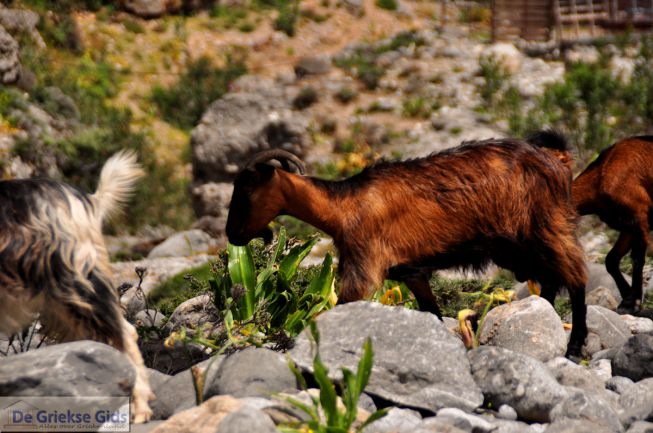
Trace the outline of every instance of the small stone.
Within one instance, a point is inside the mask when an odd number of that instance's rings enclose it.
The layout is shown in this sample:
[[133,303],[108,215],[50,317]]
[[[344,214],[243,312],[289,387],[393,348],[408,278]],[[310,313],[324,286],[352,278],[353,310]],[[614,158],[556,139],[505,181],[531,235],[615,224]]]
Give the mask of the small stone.
[[515,421],[518,417],[518,415],[514,408],[508,405],[504,404],[499,407],[498,412],[498,417],[503,419]]

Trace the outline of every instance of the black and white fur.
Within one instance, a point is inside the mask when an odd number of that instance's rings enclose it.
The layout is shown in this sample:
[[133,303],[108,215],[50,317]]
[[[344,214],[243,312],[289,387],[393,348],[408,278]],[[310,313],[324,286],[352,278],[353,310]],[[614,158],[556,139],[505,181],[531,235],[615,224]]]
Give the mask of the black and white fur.
[[134,422],[146,422],[152,414],[147,401],[153,396],[148,383],[147,374],[138,347],[136,329],[123,318],[118,293],[112,281],[108,255],[102,234],[102,222],[120,209],[132,192],[135,182],[144,174],[134,153],[122,151],[110,158],[103,167],[96,193],[90,195],[63,183],[46,179],[32,179],[0,181],[0,332],[6,334],[14,333],[24,328],[38,317],[47,335],[58,341],[92,339],[110,344],[126,354],[136,369],[137,376],[133,392],[132,411]]

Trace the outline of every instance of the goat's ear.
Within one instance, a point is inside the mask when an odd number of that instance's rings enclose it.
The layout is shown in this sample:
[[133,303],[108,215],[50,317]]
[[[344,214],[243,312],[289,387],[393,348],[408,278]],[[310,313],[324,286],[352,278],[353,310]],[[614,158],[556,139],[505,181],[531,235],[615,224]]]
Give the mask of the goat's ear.
[[259,180],[262,181],[266,181],[270,179],[274,173],[275,171],[275,167],[269,164],[261,163],[257,163],[255,166],[256,171],[259,176]]

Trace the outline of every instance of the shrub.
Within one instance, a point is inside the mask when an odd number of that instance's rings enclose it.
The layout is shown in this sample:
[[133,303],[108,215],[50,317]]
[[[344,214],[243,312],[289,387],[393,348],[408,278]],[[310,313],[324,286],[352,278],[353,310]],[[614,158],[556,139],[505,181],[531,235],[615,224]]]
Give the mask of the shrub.
[[398,9],[399,3],[398,5],[398,0],[376,0],[376,5],[380,8],[391,11],[395,11]]
[[278,15],[274,22],[274,29],[285,33],[291,37],[295,35],[295,28],[299,15],[299,0],[277,0],[276,7],[278,10]]
[[310,86],[304,86],[300,91],[297,96],[293,99],[292,104],[295,109],[301,110],[307,108],[312,105],[318,101],[318,94],[314,87]]
[[246,68],[243,62],[235,60],[228,55],[226,65],[220,68],[213,67],[209,58],[203,57],[191,62],[186,70],[177,83],[167,88],[156,86],[151,93],[151,99],[158,108],[163,118],[167,121],[183,129],[190,129],[199,121],[209,104],[219,98],[228,91],[228,87],[231,82],[246,72]]
[[355,99],[358,95],[355,89],[350,88],[352,87],[343,86],[336,92],[335,97],[338,101],[344,104],[348,103]]
[[506,84],[510,76],[508,72],[500,60],[493,56],[482,56],[479,61],[479,74],[483,79],[483,83],[478,86],[477,89],[486,108],[493,108],[496,102],[497,96]]

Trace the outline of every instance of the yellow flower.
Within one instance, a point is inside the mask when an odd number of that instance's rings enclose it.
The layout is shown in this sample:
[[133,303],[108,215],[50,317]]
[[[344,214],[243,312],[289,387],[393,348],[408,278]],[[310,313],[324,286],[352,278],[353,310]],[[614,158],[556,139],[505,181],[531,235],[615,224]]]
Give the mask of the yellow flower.
[[386,291],[380,298],[380,302],[385,305],[396,305],[402,302],[403,299],[400,287],[399,286],[395,286]]
[[476,311],[469,309],[465,309],[458,312],[459,329],[462,336],[464,345],[468,349],[473,349],[476,345],[476,341],[474,333],[472,328],[471,319],[477,315]]

